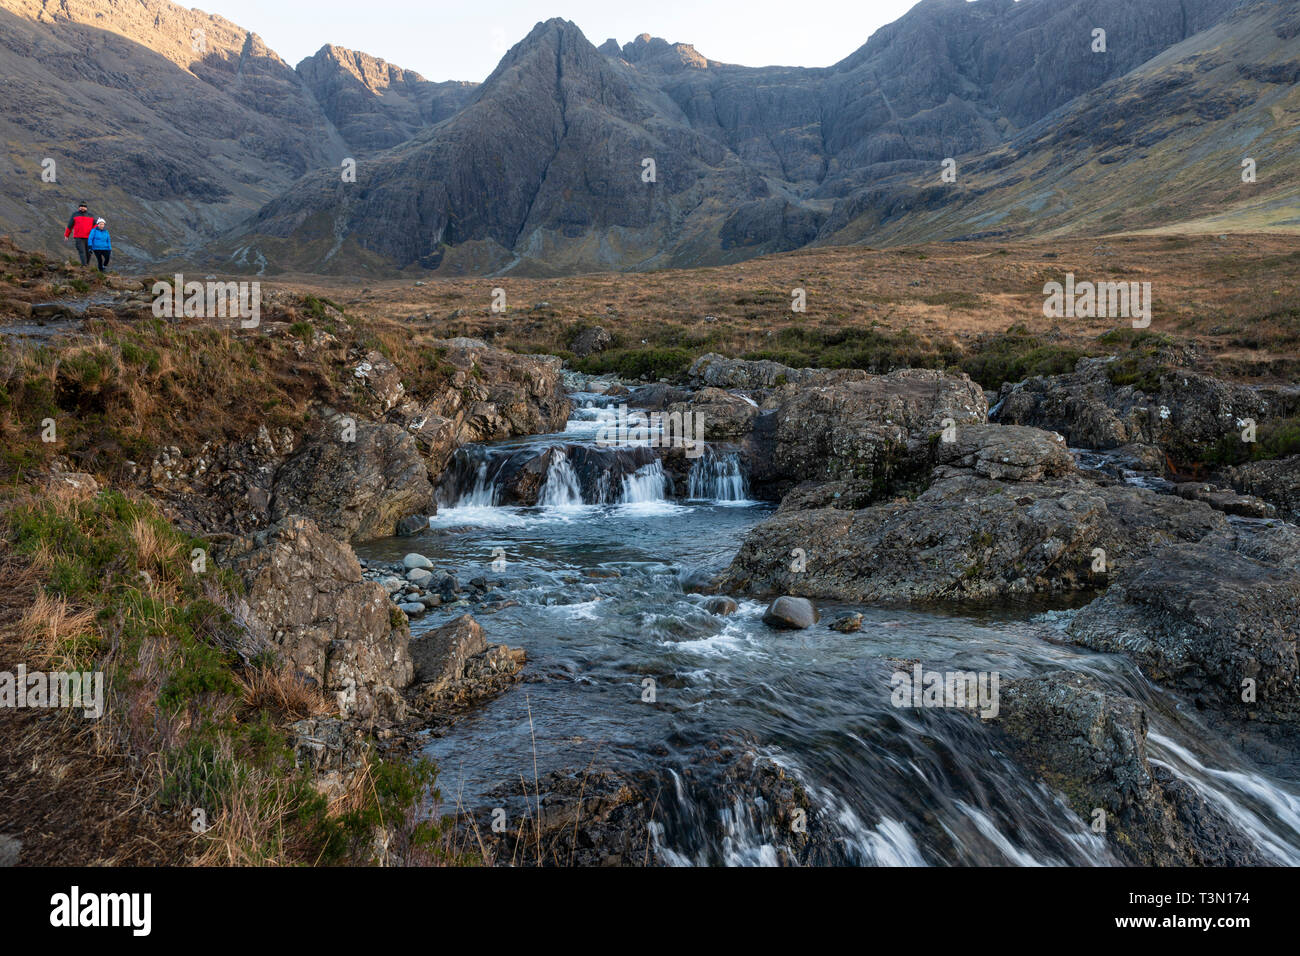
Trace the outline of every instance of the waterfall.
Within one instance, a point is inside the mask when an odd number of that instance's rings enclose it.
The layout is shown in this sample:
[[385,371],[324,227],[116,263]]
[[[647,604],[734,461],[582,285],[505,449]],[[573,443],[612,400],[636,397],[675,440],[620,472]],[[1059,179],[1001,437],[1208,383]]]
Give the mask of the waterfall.
[[582,504],[581,485],[577,474],[563,449],[558,447],[552,454],[545,480],[538,497],[538,505],[545,507],[569,507]]
[[496,506],[497,489],[495,483],[489,483],[487,479],[488,469],[488,459],[484,459],[478,464],[474,486],[470,492],[461,496],[454,507],[492,507]]
[[622,491],[620,503],[629,504],[662,501],[665,497],[666,476],[660,461],[657,460],[638,469],[633,473],[622,478]]
[[749,492],[744,468],[738,453],[732,452],[720,457],[710,450],[693,464],[688,476],[688,499],[732,502],[747,501]]

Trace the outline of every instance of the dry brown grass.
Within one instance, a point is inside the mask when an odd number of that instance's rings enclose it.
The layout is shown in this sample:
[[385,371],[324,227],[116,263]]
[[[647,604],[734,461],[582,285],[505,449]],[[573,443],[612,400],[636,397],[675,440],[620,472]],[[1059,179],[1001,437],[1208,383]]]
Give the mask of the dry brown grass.
[[245,705],[255,709],[267,709],[286,721],[294,721],[310,717],[330,715],[337,712],[337,706],[318,686],[310,683],[296,672],[284,667],[256,667],[239,676]]
[[32,659],[43,667],[58,670],[74,668],[75,653],[70,650],[86,639],[98,636],[94,612],[72,608],[67,601],[41,590],[18,623],[18,631]]

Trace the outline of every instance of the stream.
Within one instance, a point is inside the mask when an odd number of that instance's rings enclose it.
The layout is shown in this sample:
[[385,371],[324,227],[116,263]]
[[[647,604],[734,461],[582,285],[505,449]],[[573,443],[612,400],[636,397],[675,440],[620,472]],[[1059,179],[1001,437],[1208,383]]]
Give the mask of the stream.
[[[1182,700],[1148,682],[1131,662],[1054,641],[1073,611],[1018,608],[956,613],[818,603],[822,622],[804,631],[775,630],[761,621],[767,603],[743,598],[733,615],[710,614],[706,597],[682,589],[689,574],[725,568],[749,528],[772,513],[774,504],[749,500],[743,466],[735,455],[711,448],[677,488],[645,441],[615,449],[597,447],[597,430],[614,416],[613,398],[577,392],[566,432],[461,448],[439,487],[439,511],[425,534],[361,545],[362,558],[392,562],[415,550],[464,580],[483,574],[513,605],[494,611],[472,608],[491,640],[527,649],[523,682],[426,738],[424,751],[440,765],[439,787],[453,808],[493,806],[493,790],[554,771],[599,766],[654,778],[658,785],[652,830],[657,861],[674,865],[764,865],[777,863],[788,834],[775,827],[761,794],[735,784],[732,754],[779,767],[805,790],[825,835],[818,863],[858,865],[1115,865],[1115,857],[1060,796],[1026,775],[998,746],[997,736],[972,714],[943,708],[897,708],[891,703],[890,674],[919,660],[930,670],[996,672],[1004,679],[1064,669],[1091,673],[1108,689],[1143,702],[1151,719],[1147,753],[1236,821],[1267,858],[1300,865],[1300,786],[1262,773],[1203,726]],[[547,462],[536,505],[511,504],[502,477],[526,460]],[[414,637],[464,613],[464,608],[437,608],[411,624]],[[865,615],[861,632],[843,634],[826,626],[842,610]]]

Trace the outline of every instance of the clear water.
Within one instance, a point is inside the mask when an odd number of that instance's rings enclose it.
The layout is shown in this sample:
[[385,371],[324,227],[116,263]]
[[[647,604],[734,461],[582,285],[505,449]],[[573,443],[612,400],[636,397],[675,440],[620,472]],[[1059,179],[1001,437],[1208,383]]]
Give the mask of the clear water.
[[[997,671],[1003,679],[1066,668],[1092,673],[1109,688],[1146,702],[1151,718],[1149,756],[1181,776],[1253,835],[1262,852],[1281,863],[1300,864],[1300,788],[1253,768],[1125,660],[1053,642],[1072,611],[953,614],[861,607],[866,624],[860,633],[842,634],[825,625],[841,608],[822,604],[822,623],[804,631],[776,631],[761,623],[765,603],[742,599],[738,613],[723,618],[704,610],[705,597],[684,593],[681,581],[691,570],[724,568],[748,530],[774,506],[747,500],[721,456],[690,481],[689,497],[669,500],[659,465],[638,467],[584,502],[565,455],[553,456],[539,507],[501,507],[487,477],[504,457],[593,441],[603,409],[580,407],[564,433],[464,451],[456,479],[439,491],[445,503],[424,536],[367,544],[361,555],[395,561],[415,549],[464,580],[482,574],[519,604],[495,612],[472,609],[492,640],[527,649],[525,681],[427,740],[426,752],[440,763],[442,793],[469,809],[492,805],[492,790],[554,771],[603,766],[652,777],[657,786],[653,829],[658,860],[672,864],[772,864],[790,835],[774,829],[760,799],[731,785],[718,746],[780,767],[802,784],[833,840],[820,862],[889,865],[1107,865],[1118,861],[1061,798],[1030,779],[1001,751],[985,723],[967,714],[941,709],[898,709],[891,704],[889,678],[899,660],[921,660],[929,670]],[[416,634],[464,612],[464,607],[438,610],[415,624]],[[656,702],[642,701],[647,677],[655,682]],[[723,500],[691,499],[707,487]]]

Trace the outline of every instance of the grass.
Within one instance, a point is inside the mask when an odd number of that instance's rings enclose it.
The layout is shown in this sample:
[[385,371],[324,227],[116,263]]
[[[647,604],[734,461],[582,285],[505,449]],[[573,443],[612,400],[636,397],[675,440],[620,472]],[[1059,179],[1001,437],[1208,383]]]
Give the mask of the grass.
[[406,853],[439,856],[445,824],[408,812],[437,800],[435,767],[427,763],[387,762],[367,756],[362,785],[333,802],[316,791],[309,771],[296,765],[285,725],[292,720],[331,713],[332,703],[265,652],[250,658],[234,613],[240,587],[235,577],[208,564],[198,573],[190,555],[206,544],[183,534],[161,517],[152,502],[113,491],[91,494],[70,490],[36,496],[12,491],[1,512],[7,549],[24,562],[36,591],[17,628],[32,666],[55,670],[104,671],[107,714],[95,728],[105,746],[126,751],[161,809],[188,817],[199,810],[210,826],[199,838],[198,859],[211,864],[368,863],[387,858],[387,845],[397,838]]

